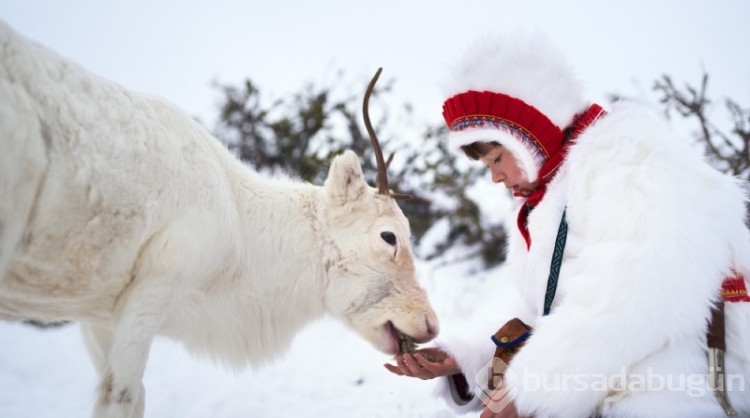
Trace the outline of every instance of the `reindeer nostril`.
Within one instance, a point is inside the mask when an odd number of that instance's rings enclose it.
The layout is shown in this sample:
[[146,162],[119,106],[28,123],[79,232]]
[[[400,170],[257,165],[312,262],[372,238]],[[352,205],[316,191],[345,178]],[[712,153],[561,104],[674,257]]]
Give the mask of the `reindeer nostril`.
[[437,324],[433,321],[430,321],[430,316],[426,314],[425,315],[425,321],[426,329],[427,333],[430,338],[434,338],[436,336],[438,332],[438,328]]

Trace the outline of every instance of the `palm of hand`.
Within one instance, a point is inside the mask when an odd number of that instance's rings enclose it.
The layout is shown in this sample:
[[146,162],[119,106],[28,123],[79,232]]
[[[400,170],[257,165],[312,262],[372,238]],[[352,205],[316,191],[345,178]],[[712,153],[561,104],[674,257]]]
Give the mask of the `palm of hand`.
[[420,378],[424,380],[442,376],[449,376],[461,372],[454,358],[450,356],[442,350],[438,348],[423,348],[410,353],[406,353],[398,355],[394,358],[396,365],[385,364],[386,369],[395,374],[400,375]]

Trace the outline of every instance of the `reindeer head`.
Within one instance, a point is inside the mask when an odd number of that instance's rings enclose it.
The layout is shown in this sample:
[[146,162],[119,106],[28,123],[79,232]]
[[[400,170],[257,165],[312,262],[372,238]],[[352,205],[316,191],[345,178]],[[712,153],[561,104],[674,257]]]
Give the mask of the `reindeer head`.
[[380,68],[368,86],[363,105],[364,120],[376,155],[378,171],[376,180],[377,189],[370,187],[365,181],[358,157],[354,152],[348,151],[333,160],[325,185],[329,242],[325,263],[329,281],[325,294],[327,310],[342,320],[378,349],[388,353],[396,353],[399,349],[399,340],[405,336],[417,342],[427,342],[438,334],[438,322],[424,291],[417,282],[413,257],[410,247],[410,230],[408,221],[394,199],[401,196],[388,191],[386,170],[390,159],[386,162],[369,119],[368,110],[369,97],[380,73]]

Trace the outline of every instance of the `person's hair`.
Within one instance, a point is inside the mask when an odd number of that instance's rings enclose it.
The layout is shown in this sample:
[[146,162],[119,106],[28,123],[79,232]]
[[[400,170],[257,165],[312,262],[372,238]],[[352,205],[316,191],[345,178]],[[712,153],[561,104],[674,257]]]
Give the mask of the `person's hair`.
[[493,149],[502,145],[494,140],[490,142],[474,142],[470,144],[464,145],[460,147],[467,157],[475,161],[480,159],[489,153]]

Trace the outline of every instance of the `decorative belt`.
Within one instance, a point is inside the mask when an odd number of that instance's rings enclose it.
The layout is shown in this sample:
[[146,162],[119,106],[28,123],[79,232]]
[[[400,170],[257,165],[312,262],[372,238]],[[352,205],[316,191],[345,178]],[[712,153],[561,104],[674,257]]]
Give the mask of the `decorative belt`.
[[729,401],[726,393],[725,358],[726,345],[725,334],[725,316],[724,307],[725,303],[733,303],[750,302],[743,275],[733,271],[733,274],[725,278],[722,283],[722,297],[712,311],[711,321],[708,328],[707,335],[709,374],[709,388],[713,391],[719,403],[727,416],[737,416],[736,412]]

